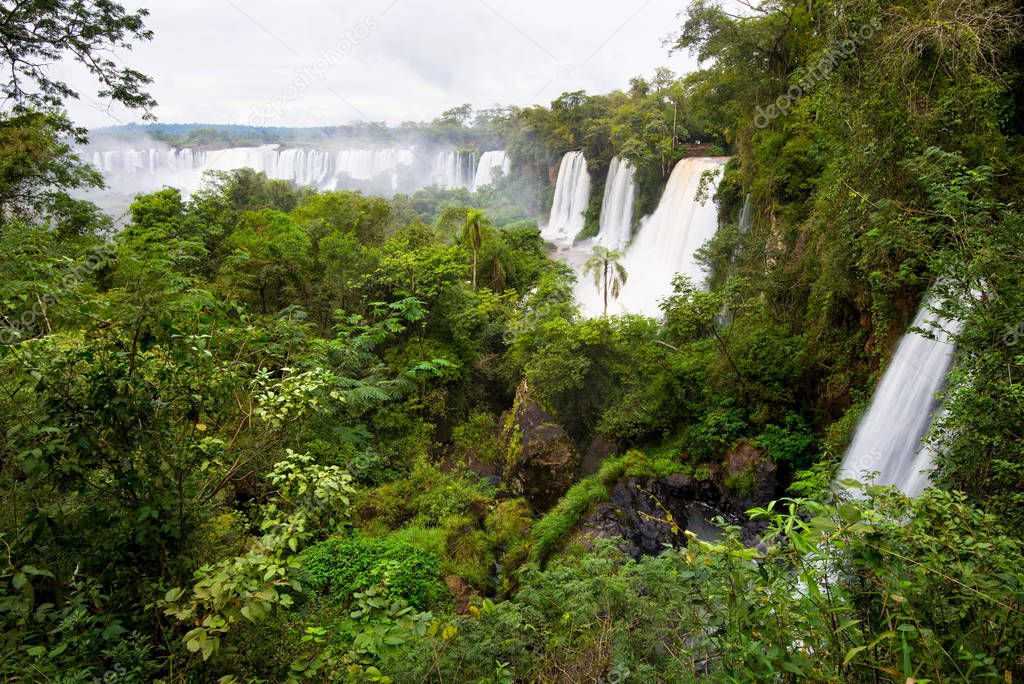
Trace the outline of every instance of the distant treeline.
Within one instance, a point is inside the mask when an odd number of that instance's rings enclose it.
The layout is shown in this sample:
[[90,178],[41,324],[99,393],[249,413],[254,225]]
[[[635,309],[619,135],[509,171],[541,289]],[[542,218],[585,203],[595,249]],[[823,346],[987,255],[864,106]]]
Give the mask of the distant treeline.
[[344,125],[311,127],[262,127],[239,124],[174,123],[129,124],[97,129],[91,133],[93,142],[125,142],[149,139],[177,148],[208,148],[259,145],[275,143],[305,143],[346,142],[373,145],[403,143],[442,144],[484,150],[500,147],[501,140],[490,131],[482,128],[455,126],[443,118],[429,123],[405,122],[397,126],[391,126],[378,122],[358,122]]

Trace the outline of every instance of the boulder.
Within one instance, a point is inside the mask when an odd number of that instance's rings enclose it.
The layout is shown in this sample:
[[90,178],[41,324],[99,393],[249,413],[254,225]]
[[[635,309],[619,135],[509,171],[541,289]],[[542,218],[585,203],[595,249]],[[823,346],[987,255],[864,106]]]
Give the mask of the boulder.
[[722,513],[707,503],[717,498],[717,489],[709,480],[697,480],[679,474],[663,478],[626,478],[616,483],[609,492],[609,500],[594,507],[577,528],[575,539],[588,546],[596,538],[622,538],[620,549],[634,558],[660,553],[665,547],[686,545],[684,533],[688,530],[705,539],[712,539],[720,535],[720,531],[707,521]]
[[723,462],[719,481],[722,491],[722,504],[731,510],[742,513],[752,507],[764,505],[777,497],[779,487],[777,466],[770,458],[767,453],[755,447],[748,441],[744,441],[727,453]]
[[532,396],[525,379],[518,388],[512,410],[503,417],[502,441],[506,454],[503,475],[504,482],[514,495],[521,496],[538,512],[546,511],[554,505],[573,483],[578,461],[568,434]]

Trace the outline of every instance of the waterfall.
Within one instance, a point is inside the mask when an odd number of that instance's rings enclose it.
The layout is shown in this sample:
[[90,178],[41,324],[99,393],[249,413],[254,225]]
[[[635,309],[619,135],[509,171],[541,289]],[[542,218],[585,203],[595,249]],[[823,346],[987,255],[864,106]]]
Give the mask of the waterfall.
[[746,193],[739,220],[740,235],[745,234],[751,228],[753,217],[753,211],[751,197],[751,193]]
[[[697,157],[680,160],[674,168],[655,212],[641,222],[637,233],[622,259],[628,278],[617,300],[609,301],[609,313],[636,313],[655,317],[660,315],[659,301],[672,293],[672,280],[677,273],[688,276],[698,286],[702,285],[706,274],[695,258],[696,251],[715,234],[717,227],[717,208],[710,198],[698,203],[697,193],[703,174],[707,171],[719,176],[726,160],[722,158]],[[577,298],[585,313],[596,315],[602,312],[601,296],[591,279],[581,277],[577,287]]]
[[484,152],[481,156],[477,167],[473,184],[474,189],[491,185],[493,182],[493,178],[495,170],[500,169],[503,175],[509,175],[511,168],[511,163],[508,154],[503,150],[497,150]]
[[612,159],[607,177],[600,218],[600,230],[597,239],[598,244],[613,250],[621,250],[628,244],[631,236],[634,203],[636,190],[634,181],[635,169],[629,161],[616,156]]
[[583,152],[568,152],[563,156],[557,177],[553,201],[548,223],[541,232],[545,238],[557,241],[572,241],[578,233],[583,230],[585,223],[585,214],[589,202],[590,190],[590,178]]
[[[274,143],[260,146],[201,151],[187,149],[153,148],[138,149],[130,147],[111,150],[84,149],[82,155],[103,173],[112,189],[131,195],[138,192],[150,192],[166,185],[175,186],[188,195],[198,189],[204,170],[229,171],[246,168],[265,173],[269,178],[290,181],[302,186],[311,186],[321,190],[358,189],[379,192],[414,190],[427,184],[428,179],[416,177],[416,154],[413,148],[379,148],[331,150],[306,147],[283,147]],[[469,187],[477,170],[474,154],[449,151],[440,154],[439,159],[453,159],[450,170],[445,166],[446,187]]]
[[431,183],[443,188],[472,188],[476,171],[476,154],[472,152],[467,152],[456,150],[446,150],[437,153],[431,173]]
[[489,151],[479,155],[474,151],[442,150],[433,155],[433,160],[417,164],[417,149],[396,147],[330,150],[307,147],[283,147],[277,144],[231,148],[210,151],[178,150],[167,148],[123,148],[110,150],[84,149],[82,155],[109,179],[109,185],[130,193],[154,191],[165,185],[177,187],[189,195],[198,188],[205,170],[228,171],[248,167],[269,177],[323,190],[356,189],[380,192],[414,191],[430,184],[445,188],[464,188],[473,189],[492,184],[494,171],[499,168],[507,176],[510,172],[510,159],[503,150]]
[[135,174],[142,173],[155,174],[163,172],[182,172],[193,171],[204,166],[206,153],[185,148],[180,150],[150,148],[139,150],[128,148],[121,150],[95,151],[82,156],[100,171],[107,174]]
[[952,364],[955,348],[949,337],[959,331],[960,324],[937,318],[930,310],[931,302],[927,299],[913,321],[913,328],[934,330],[934,340],[914,331],[908,331],[902,338],[874,394],[869,409],[858,425],[852,441],[844,456],[838,478],[864,480],[868,474],[878,473],[871,482],[882,486],[895,485],[907,495],[916,496],[927,486],[934,455],[931,449],[921,443],[936,415],[942,412],[936,395],[944,388],[946,376]]

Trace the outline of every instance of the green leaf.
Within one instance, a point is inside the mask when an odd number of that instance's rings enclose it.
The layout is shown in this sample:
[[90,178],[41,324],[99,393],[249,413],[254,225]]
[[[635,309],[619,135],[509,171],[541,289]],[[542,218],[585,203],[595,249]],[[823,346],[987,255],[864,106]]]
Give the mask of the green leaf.
[[843,663],[844,666],[849,664],[856,655],[867,648],[867,646],[859,646],[853,648],[849,650],[844,658]]

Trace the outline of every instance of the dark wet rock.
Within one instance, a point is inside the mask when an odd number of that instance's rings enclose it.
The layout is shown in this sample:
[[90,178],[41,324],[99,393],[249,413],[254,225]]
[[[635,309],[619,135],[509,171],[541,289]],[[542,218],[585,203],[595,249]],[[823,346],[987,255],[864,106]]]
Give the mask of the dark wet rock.
[[586,452],[581,459],[579,470],[577,477],[580,479],[596,474],[605,460],[619,452],[619,445],[599,437],[595,437],[591,442]]
[[503,419],[502,442],[506,451],[503,480],[513,494],[523,496],[536,511],[545,511],[552,507],[573,483],[578,462],[578,458],[567,433],[531,395],[525,379],[518,388],[513,408]]
[[710,477],[700,479],[679,473],[660,478],[646,477],[621,479],[610,488],[608,501],[597,505],[578,525],[574,538],[587,545],[596,538],[622,538],[622,550],[635,558],[659,553],[667,546],[680,546],[686,543],[684,533],[688,531],[707,541],[721,536],[721,529],[711,521],[721,516],[726,523],[740,527],[741,538],[749,545],[756,545],[766,524],[749,520],[744,512],[751,507],[764,505],[777,497],[776,468],[766,455],[746,443],[734,450]]
[[619,481],[610,489],[608,501],[596,506],[577,528],[576,538],[586,544],[596,538],[623,538],[622,550],[635,558],[659,553],[667,546],[680,546],[685,544],[684,532],[688,530],[708,540],[721,535],[720,531],[707,521],[723,513],[706,502],[716,500],[717,488],[710,480],[699,480],[679,475],[664,478],[628,478]]

